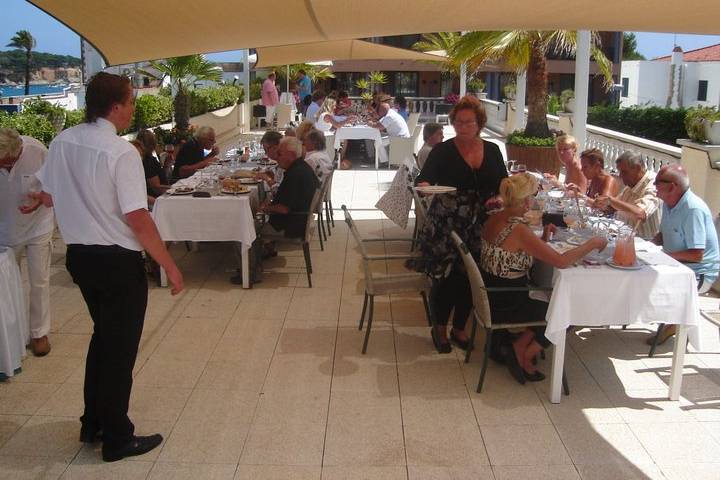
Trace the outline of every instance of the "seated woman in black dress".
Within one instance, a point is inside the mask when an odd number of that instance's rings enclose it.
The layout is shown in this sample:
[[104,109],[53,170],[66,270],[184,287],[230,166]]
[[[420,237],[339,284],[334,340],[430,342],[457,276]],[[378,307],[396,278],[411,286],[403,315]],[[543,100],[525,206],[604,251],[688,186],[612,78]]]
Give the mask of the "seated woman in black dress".
[[[523,173],[501,180],[500,193],[504,207],[500,212],[490,215],[483,227],[481,237],[481,251],[478,263],[487,287],[526,287],[529,272],[535,258],[558,268],[568,267],[595,249],[603,250],[607,243],[606,239],[594,236],[583,244],[561,255],[545,243],[555,226],[551,224],[546,226],[541,240],[522,220],[538,190],[538,182],[531,174]],[[546,377],[533,366],[533,360],[542,349],[550,345],[544,334],[544,327],[526,330],[502,347],[503,355],[511,373],[518,382],[539,381]],[[547,309],[547,303],[529,298],[527,291],[488,292],[493,323],[522,323],[544,319]]]
[[479,231],[486,217],[486,208],[495,202],[501,180],[508,176],[498,144],[481,139],[480,134],[488,118],[481,103],[473,96],[465,96],[457,103],[448,116],[457,136],[435,146],[430,153],[416,181],[417,186],[438,185],[456,187],[456,193],[435,195],[427,213],[427,219],[419,236],[422,258],[408,266],[425,272],[433,279],[429,302],[435,325],[431,332],[434,344],[439,353],[448,353],[452,350],[448,341],[447,324],[453,311],[453,326],[449,338],[460,348],[467,349],[468,337],[465,330],[467,320],[472,307],[472,298],[469,282],[450,235],[453,230],[461,237],[476,258],[480,248]]
[[163,194],[169,187],[165,170],[158,159],[155,155],[157,144],[156,138],[153,132],[149,130],[140,130],[135,139],[140,142],[145,153],[142,157],[143,166],[147,185],[147,194],[152,197],[157,197]]

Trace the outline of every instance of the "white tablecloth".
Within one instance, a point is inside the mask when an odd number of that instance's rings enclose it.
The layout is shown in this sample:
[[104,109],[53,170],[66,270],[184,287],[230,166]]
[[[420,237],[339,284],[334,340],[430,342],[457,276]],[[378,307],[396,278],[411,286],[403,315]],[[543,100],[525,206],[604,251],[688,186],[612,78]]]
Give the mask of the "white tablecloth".
[[375,165],[377,170],[379,163],[385,163],[389,161],[383,143],[383,139],[379,130],[369,126],[345,126],[336,130],[334,144],[335,150],[339,149],[343,140],[373,140],[375,147]]
[[683,324],[694,327],[687,330],[693,347],[700,348],[698,335],[699,313],[697,299],[697,285],[693,271],[658,250],[651,253],[637,252],[639,259],[653,259],[652,265],[645,265],[639,270],[618,270],[605,265],[598,267],[578,267],[555,270],[552,294],[547,314],[546,338],[556,344],[569,326],[622,325],[636,323],[652,323]]
[[13,376],[15,370],[21,367],[21,362],[26,353],[26,346],[30,339],[29,328],[20,272],[12,249],[0,246],[0,373],[8,377]]
[[561,378],[564,365],[566,330],[569,326],[589,326],[622,325],[634,323],[662,323],[679,325],[675,341],[669,391],[669,398],[675,400],[679,398],[687,337],[696,349],[701,350],[698,325],[699,321],[696,278],[693,271],[661,252],[659,248],[648,242],[640,241],[636,243],[638,257],[643,265],[640,270],[618,270],[605,265],[597,267],[586,267],[582,266],[566,269],[556,269],[553,276],[553,290],[546,318],[548,324],[545,336],[555,345],[550,386],[550,401],[555,404],[560,402]]
[[191,196],[165,196],[157,198],[152,214],[162,239],[166,241],[235,241],[250,245],[256,238],[252,211],[250,207],[250,194],[233,196],[216,196],[209,198],[195,198]]

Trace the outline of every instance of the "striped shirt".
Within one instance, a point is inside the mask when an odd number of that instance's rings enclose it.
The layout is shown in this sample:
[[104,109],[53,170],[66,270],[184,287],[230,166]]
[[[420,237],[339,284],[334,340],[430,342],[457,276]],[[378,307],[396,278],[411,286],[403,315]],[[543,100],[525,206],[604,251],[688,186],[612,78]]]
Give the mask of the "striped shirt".
[[[654,174],[647,171],[634,187],[625,186],[618,196],[618,200],[635,205],[645,211],[647,216],[645,221],[641,222],[638,228],[637,232],[639,236],[645,239],[652,239],[659,230],[661,217],[661,210],[660,206],[661,200],[657,197],[654,182]],[[634,216],[627,212],[617,211],[616,218],[632,226],[636,221]]]

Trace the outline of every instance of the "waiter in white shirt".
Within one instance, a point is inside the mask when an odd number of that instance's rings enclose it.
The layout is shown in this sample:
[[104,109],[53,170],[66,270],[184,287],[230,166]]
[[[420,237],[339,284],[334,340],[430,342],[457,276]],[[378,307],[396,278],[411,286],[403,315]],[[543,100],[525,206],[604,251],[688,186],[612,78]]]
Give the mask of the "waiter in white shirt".
[[94,329],[87,354],[84,390],[85,406],[79,440],[92,444],[102,432],[102,456],[104,461],[113,461],[150,451],[161,443],[162,435],[134,436],[134,426],[127,414],[132,382],[132,373],[142,331],[147,300],[147,282],[142,255],[143,248],[166,270],[174,295],[183,290],[183,278],[165,246],[147,209],[146,187],[141,160],[136,148],[116,134],[129,126],[134,110],[133,90],[129,78],[100,72],[92,78],[86,89],[86,122],[61,132],[51,143],[47,163],[37,174],[44,191],[33,196],[47,205],[54,204],[58,226],[67,246],[66,266],[74,281],[80,288],[94,324]]
[[29,321],[31,338],[30,347],[35,356],[45,356],[51,349],[47,336],[50,329],[50,285],[51,241],[54,228],[53,212],[51,208],[39,209],[24,215],[20,212],[27,207],[30,191],[39,191],[39,184],[34,174],[44,165],[48,150],[42,143],[32,137],[20,136],[16,130],[8,128],[0,128],[0,245],[12,247],[19,261],[22,254],[26,253],[30,291],[30,309]]

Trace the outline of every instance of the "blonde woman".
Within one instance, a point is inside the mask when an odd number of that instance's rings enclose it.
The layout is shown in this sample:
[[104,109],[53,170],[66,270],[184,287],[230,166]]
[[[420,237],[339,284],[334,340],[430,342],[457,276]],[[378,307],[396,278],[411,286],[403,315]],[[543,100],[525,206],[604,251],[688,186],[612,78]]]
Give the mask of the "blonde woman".
[[315,128],[320,131],[324,132],[339,128],[352,121],[352,117],[338,116],[334,116],[336,101],[331,98],[326,98],[319,111],[315,120]]
[[[582,171],[580,159],[578,156],[578,146],[574,137],[569,135],[563,135],[556,138],[556,149],[559,159],[565,170],[565,174],[564,185],[575,184],[583,193],[587,188],[587,180]],[[551,174],[545,174],[545,177],[555,184],[559,186],[558,178]]]
[[[545,243],[555,228],[552,224],[546,226],[541,239],[525,224],[523,219],[538,188],[537,180],[531,174],[523,173],[502,180],[499,191],[504,206],[503,210],[490,216],[484,225],[481,235],[481,250],[479,264],[487,287],[525,287],[530,269],[536,258],[557,268],[568,267],[595,249],[600,250],[605,248],[607,241],[600,237],[593,237],[583,244],[561,255]],[[540,351],[550,345],[542,328],[527,329],[515,337],[506,332],[498,336],[501,353],[513,377],[522,385],[527,381],[541,381],[546,377],[534,367],[533,360]],[[505,292],[488,292],[493,321],[500,323],[518,323],[544,319],[547,309],[547,303],[529,298],[526,291]]]

